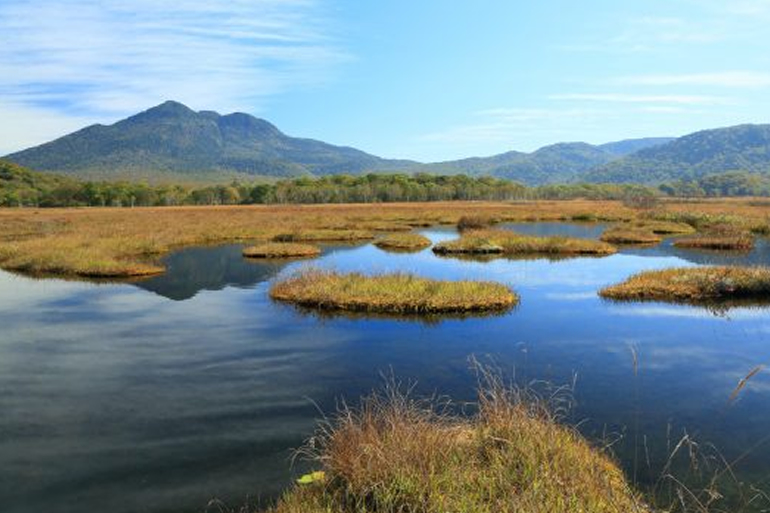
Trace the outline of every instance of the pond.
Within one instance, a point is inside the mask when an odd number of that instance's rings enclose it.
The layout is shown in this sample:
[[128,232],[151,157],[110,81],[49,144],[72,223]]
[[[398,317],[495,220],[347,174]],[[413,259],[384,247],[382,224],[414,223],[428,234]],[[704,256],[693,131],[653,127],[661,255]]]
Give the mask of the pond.
[[[292,450],[311,434],[320,410],[331,412],[341,397],[351,402],[382,384],[383,373],[417,382],[417,392],[445,394],[460,401],[473,399],[475,380],[467,359],[473,354],[510,372],[520,382],[547,381],[557,385],[574,383],[574,406],[569,419],[593,440],[616,438],[614,449],[627,471],[642,484],[660,471],[670,445],[686,431],[702,442],[714,443],[729,461],[748,452],[735,469],[740,478],[766,486],[770,470],[770,444],[764,443],[770,424],[770,373],[758,373],[732,403],[728,400],[738,381],[757,365],[770,362],[770,309],[744,307],[718,312],[691,306],[650,303],[613,303],[597,298],[596,290],[642,270],[713,263],[770,264],[770,247],[763,241],[749,254],[702,253],[677,249],[668,240],[653,248],[628,248],[605,258],[533,259],[477,261],[437,257],[429,250],[409,254],[385,252],[371,245],[327,247],[311,265],[369,272],[401,270],[435,278],[494,280],[508,284],[521,295],[521,305],[505,315],[479,318],[418,320],[314,315],[268,299],[269,281],[308,263],[244,261],[239,245],[185,249],[167,257],[167,274],[135,283],[99,284],[51,279],[37,280],[0,272],[0,493],[4,513],[37,511],[200,512],[215,497],[232,506],[274,499],[304,467],[291,465]],[[534,223],[507,227],[528,233],[598,237],[600,225]],[[423,230],[434,242],[457,236],[452,229]]]

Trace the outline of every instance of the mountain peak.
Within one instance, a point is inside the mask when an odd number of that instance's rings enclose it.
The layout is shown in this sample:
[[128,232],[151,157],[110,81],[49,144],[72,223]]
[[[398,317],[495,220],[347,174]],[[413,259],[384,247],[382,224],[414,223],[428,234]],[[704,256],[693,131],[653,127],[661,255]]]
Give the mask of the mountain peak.
[[149,118],[153,119],[166,118],[171,118],[186,117],[197,113],[185,105],[179,102],[168,100],[133,117],[134,118]]

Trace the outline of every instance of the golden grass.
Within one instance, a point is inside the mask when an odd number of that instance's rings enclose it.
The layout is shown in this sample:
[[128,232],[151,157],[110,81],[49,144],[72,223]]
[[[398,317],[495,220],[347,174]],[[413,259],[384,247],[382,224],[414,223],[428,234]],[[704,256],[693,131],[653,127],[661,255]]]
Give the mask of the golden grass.
[[480,215],[465,215],[458,220],[457,227],[458,231],[462,232],[472,230],[488,229],[498,221],[490,216]]
[[470,281],[438,281],[405,274],[385,274],[369,276],[356,273],[347,274],[313,269],[301,271],[273,285],[269,293],[273,299],[292,303],[301,306],[327,310],[400,314],[423,314],[506,310],[518,303],[518,297],[507,287],[499,283]]
[[616,244],[654,244],[658,243],[662,240],[661,236],[656,234],[652,231],[647,229],[624,225],[617,225],[607,229],[601,236],[600,240],[606,242]]
[[601,297],[619,300],[649,300],[695,302],[726,299],[755,299],[760,300],[770,298],[770,269],[763,267],[741,267],[716,266],[710,267],[676,268],[642,272],[631,277],[622,283],[605,288],[599,291]]
[[243,255],[249,258],[286,258],[313,257],[321,254],[321,249],[315,245],[296,243],[264,243],[244,248]]
[[320,468],[286,493],[271,513],[642,513],[650,510],[611,458],[594,448],[573,429],[558,424],[546,405],[525,392],[505,387],[496,382],[479,393],[478,413],[470,418],[437,413],[443,405],[414,399],[394,388],[366,398],[358,409],[343,408],[334,419],[322,425],[303,451]]
[[754,247],[754,242],[753,237],[747,235],[725,236],[718,236],[701,235],[680,239],[674,242],[674,246],[681,248],[694,249],[725,250],[748,251]]
[[370,231],[365,230],[343,229],[322,229],[299,229],[289,233],[284,233],[276,235],[273,240],[277,242],[350,242],[370,240],[374,238],[374,234]]
[[426,237],[422,235],[414,233],[394,233],[386,236],[375,241],[375,245],[382,249],[400,251],[415,251],[424,249],[431,246],[432,242]]
[[616,248],[604,242],[591,240],[565,237],[544,237],[528,236],[505,230],[477,230],[463,233],[460,238],[438,244],[432,250],[438,254],[490,254],[513,255],[541,254],[548,255],[608,255],[616,252]]
[[[382,204],[233,206],[191,207],[39,209],[0,209],[0,267],[34,273],[52,273],[64,275],[127,277],[163,271],[159,258],[171,250],[187,246],[249,241],[268,242],[278,235],[324,230],[351,230],[372,232],[404,230],[408,227],[458,223],[463,216],[483,216],[505,222],[546,221],[563,221],[578,218],[615,221],[638,220],[638,212],[614,201],[567,200],[561,201],[394,203]],[[769,231],[767,208],[750,199],[708,200],[695,204],[667,200],[652,216],[657,220],[703,222],[731,221],[756,232]]]
[[631,223],[631,226],[637,229],[649,231],[655,234],[664,235],[688,234],[696,232],[694,227],[688,224],[681,222],[667,221],[663,221],[651,219],[643,219]]

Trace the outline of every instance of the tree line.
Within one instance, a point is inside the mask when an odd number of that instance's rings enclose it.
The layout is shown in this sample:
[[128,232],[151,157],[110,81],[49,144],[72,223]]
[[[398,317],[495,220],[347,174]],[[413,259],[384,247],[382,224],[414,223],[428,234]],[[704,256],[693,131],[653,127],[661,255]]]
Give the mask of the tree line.
[[505,201],[533,199],[616,199],[653,198],[661,196],[707,197],[712,196],[770,196],[770,178],[763,175],[737,172],[714,175],[691,181],[677,181],[654,187],[631,184],[597,184],[587,183],[548,185],[530,187],[508,180],[489,177],[470,177],[465,175],[397,174],[369,174],[358,176],[340,175],[286,179],[271,183],[248,183],[237,181],[224,185],[156,185],[128,182],[86,182],[60,176],[33,172],[9,163],[0,162],[0,207],[38,207],[107,206],[118,207],[196,205],[273,204],[410,202],[468,200]]

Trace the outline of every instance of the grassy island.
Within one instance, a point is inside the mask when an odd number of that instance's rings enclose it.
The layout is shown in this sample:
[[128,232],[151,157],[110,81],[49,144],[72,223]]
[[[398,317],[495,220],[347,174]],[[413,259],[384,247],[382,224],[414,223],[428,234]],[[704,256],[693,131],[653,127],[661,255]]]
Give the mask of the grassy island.
[[301,229],[288,233],[284,233],[276,235],[273,240],[277,242],[347,242],[364,241],[373,239],[374,235],[371,231],[351,229],[317,229],[313,230],[307,229]]
[[480,513],[647,513],[651,511],[626,480],[622,472],[611,458],[592,446],[573,429],[560,425],[543,404],[526,397],[524,393],[498,386],[480,394],[477,414],[471,418],[437,414],[440,405],[415,400],[392,390],[365,399],[358,410],[344,409],[333,419],[321,427],[303,453],[313,459],[320,470],[301,478],[270,513],[387,513],[408,512],[431,513],[459,512]]
[[662,237],[650,230],[633,226],[617,225],[608,229],[601,235],[600,240],[610,243],[617,244],[658,244],[662,239]]
[[422,235],[414,233],[394,233],[386,236],[376,241],[375,245],[381,249],[399,251],[416,251],[424,249],[431,246],[431,240]]
[[315,245],[296,243],[264,243],[244,248],[243,255],[249,258],[304,258],[317,256],[321,254],[321,249]]
[[622,283],[602,289],[599,293],[602,297],[619,300],[648,300],[696,302],[725,299],[765,299],[770,297],[770,269],[762,267],[747,268],[743,267],[716,266],[708,267],[677,268],[643,272],[632,276]]
[[608,255],[616,252],[616,248],[604,242],[586,239],[563,237],[541,237],[521,235],[511,231],[497,230],[476,230],[463,233],[460,238],[435,245],[433,251],[438,254],[489,254],[512,255],[542,254],[549,255]]
[[270,291],[271,298],[302,306],[328,310],[398,314],[419,314],[497,311],[508,309],[518,303],[518,297],[507,287],[499,283],[468,281],[440,281],[412,276],[407,274],[385,274],[369,276],[357,273],[345,274],[329,271],[312,269],[302,271],[274,284]]
[[754,246],[754,240],[752,236],[746,233],[724,234],[704,234],[680,239],[674,242],[674,246],[681,248],[694,249],[724,250],[743,251],[750,251]]

